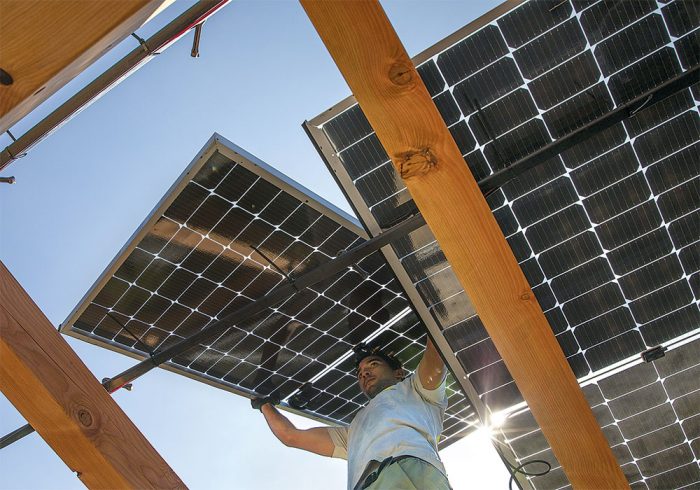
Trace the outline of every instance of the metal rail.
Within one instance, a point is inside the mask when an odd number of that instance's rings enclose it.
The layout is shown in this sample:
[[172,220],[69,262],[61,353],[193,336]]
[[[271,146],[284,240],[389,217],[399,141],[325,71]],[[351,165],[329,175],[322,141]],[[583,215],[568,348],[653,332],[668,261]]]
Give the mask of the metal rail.
[[[418,213],[334,259],[275,289],[259,299],[207,326],[202,330],[163,351],[156,353],[117,375],[102,382],[106,390],[111,393],[119,389],[158,366],[198,345],[207,339],[220,335],[230,326],[240,322],[316,283],[353,265],[364,257],[403,236],[419,228],[425,224],[423,217]],[[700,81],[700,65],[689,70],[593,121],[568,135],[547,145],[539,150],[504,169],[481,180],[478,184],[483,193],[487,195],[521,174],[554,156],[590,138],[611,126],[633,116],[642,109],[649,107]],[[0,450],[34,431],[35,430],[28,424],[0,438]]]
[[680,74],[647,92],[607,113],[565,136],[544,146],[538,150],[503,169],[496,172],[478,182],[483,193],[488,194],[524,172],[546,161],[560,153],[618,123],[633,116],[641,110],[651,106],[687,88],[700,81],[700,64]]
[[201,0],[145,41],[140,40],[140,45],[82,89],[0,152],[0,170],[22,156],[36,144],[64,124],[98,98],[106,91],[118,83],[136,69],[176,41],[190,30],[199,25],[221,8],[231,0]]

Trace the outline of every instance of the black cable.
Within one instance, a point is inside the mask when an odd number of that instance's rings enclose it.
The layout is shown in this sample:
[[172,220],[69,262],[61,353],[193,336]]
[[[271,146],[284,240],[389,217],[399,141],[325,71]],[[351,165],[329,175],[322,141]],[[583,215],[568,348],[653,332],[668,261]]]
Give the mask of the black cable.
[[[527,461],[516,467],[514,467],[508,463],[508,466],[512,469],[511,476],[509,480],[509,490],[512,490],[512,484],[514,480],[517,473],[520,473],[526,476],[541,476],[545,475],[551,471],[551,464],[544,460],[536,459],[534,460]],[[544,471],[536,472],[530,472],[522,471],[524,467],[531,464],[536,464],[536,462],[547,466]]]
[[[504,455],[500,448],[493,444],[493,446],[504,464],[505,464],[510,475],[508,486],[509,490],[513,490],[512,484],[515,481],[519,489],[522,490],[522,487],[516,479],[516,475],[519,473],[526,476],[541,476],[545,475],[551,471],[551,464],[545,460],[537,459],[526,461],[517,466],[510,463]],[[523,470],[526,466],[537,463],[545,465],[547,469],[537,472],[528,472]]]
[[128,329],[125,325],[109,312],[105,314],[110,318],[116,323],[134,339],[144,350],[144,351],[148,353],[151,358],[155,355],[155,351],[149,347],[151,346],[146,345],[141,339]]

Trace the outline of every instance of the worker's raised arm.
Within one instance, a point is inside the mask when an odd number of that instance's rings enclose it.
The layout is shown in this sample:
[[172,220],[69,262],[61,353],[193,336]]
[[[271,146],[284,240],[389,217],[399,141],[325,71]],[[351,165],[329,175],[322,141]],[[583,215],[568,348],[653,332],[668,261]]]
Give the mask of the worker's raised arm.
[[320,427],[303,430],[296,427],[270,403],[265,403],[260,409],[264,416],[268,425],[273,433],[281,442],[287,446],[301,449],[325,456],[331,457],[334,453],[335,447],[328,428]]
[[428,390],[434,390],[441,384],[447,368],[429,336],[426,342],[426,348],[423,356],[418,366],[417,372],[422,386]]

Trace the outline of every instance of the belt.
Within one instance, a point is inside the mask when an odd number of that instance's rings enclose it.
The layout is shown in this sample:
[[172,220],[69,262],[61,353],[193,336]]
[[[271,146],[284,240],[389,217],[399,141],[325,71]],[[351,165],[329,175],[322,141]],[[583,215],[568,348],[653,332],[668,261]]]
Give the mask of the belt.
[[388,466],[403,459],[413,458],[416,459],[421,459],[414,456],[408,455],[402,455],[400,456],[387,458],[381,462],[374,460],[370,461],[364,471],[362,476],[359,481],[354,490],[364,490],[374,483],[378,478],[382,470]]

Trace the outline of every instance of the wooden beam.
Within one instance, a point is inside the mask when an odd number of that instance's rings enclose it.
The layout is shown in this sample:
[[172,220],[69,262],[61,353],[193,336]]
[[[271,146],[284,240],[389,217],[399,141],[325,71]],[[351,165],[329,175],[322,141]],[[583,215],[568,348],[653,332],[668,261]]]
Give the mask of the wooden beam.
[[0,390],[79,478],[88,488],[185,488],[184,484],[100,384],[0,261]]
[[0,0],[0,67],[14,79],[12,85],[0,85],[0,133],[5,131],[81,72],[104,53],[142,25],[167,2],[163,0],[66,0],[57,1],[36,0]]
[[628,484],[595,419],[540,307],[476,183],[410,59],[380,5],[375,1],[336,2],[332,1],[300,0],[303,6],[405,183],[459,279],[574,488],[628,488]]

